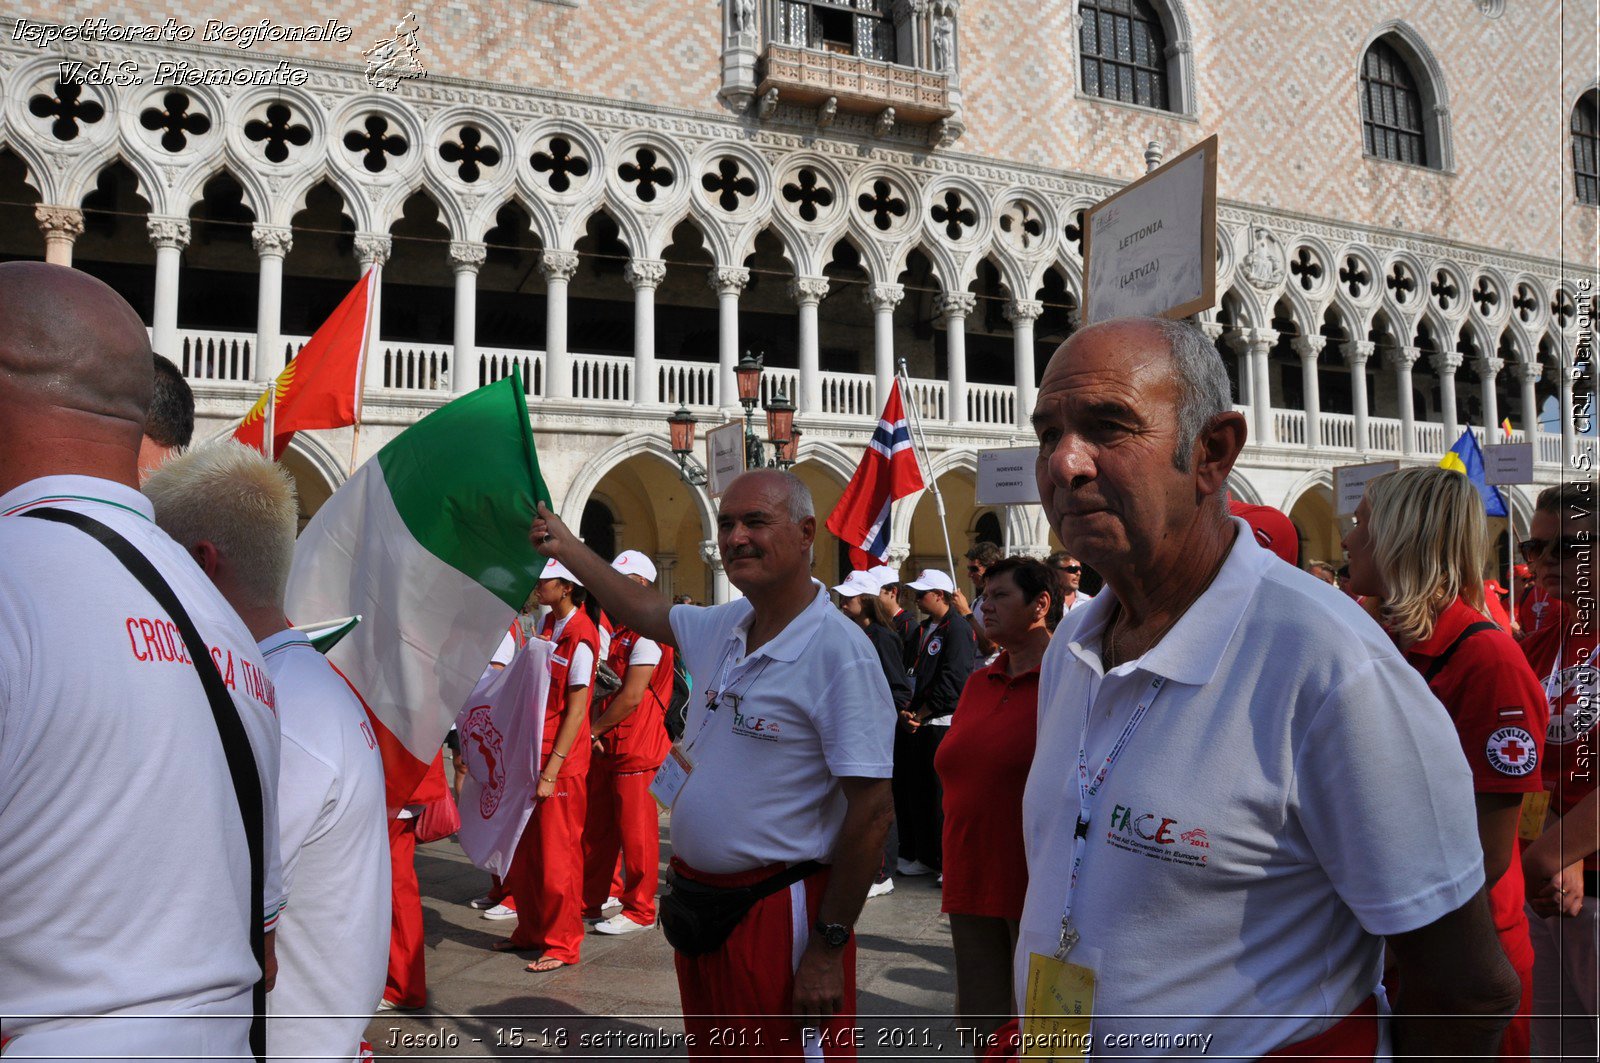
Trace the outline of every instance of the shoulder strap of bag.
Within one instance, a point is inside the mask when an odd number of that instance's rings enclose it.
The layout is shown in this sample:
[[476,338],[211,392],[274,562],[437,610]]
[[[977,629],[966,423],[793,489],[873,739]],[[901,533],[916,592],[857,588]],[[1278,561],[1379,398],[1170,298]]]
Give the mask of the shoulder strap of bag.
[[1482,631],[1493,629],[1498,629],[1498,625],[1486,620],[1469,624],[1439,656],[1435,658],[1423,675],[1425,682],[1430,683],[1440,674],[1454,654],[1468,638]]
[[251,901],[250,942],[253,955],[264,976],[252,988],[251,1052],[259,1063],[265,1060],[266,983],[263,898],[265,878],[263,838],[264,828],[263,798],[257,766],[247,732],[210,653],[182,604],[152,563],[119,533],[95,519],[73,511],[41,507],[21,515],[68,525],[86,533],[107,548],[142,585],[177,626],[206,694],[227,761],[243,823],[249,853]]

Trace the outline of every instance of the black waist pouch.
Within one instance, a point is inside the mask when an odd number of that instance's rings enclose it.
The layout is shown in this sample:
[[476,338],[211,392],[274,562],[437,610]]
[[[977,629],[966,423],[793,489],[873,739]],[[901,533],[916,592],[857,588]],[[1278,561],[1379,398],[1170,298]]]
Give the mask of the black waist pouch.
[[658,918],[666,938],[675,950],[689,956],[702,956],[717,951],[757,902],[822,869],[824,865],[816,861],[804,861],[763,880],[743,887],[720,887],[696,881],[669,870],[667,880],[672,888],[659,899]]

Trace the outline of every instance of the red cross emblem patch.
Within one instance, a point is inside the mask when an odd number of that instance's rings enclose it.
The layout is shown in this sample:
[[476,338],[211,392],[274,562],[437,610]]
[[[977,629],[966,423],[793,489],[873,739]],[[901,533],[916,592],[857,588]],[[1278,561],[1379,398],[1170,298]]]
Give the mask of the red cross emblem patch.
[[1521,727],[1502,727],[1491,734],[1486,745],[1486,753],[1491,766],[1499,773],[1510,776],[1524,776],[1533,771],[1538,761],[1537,749],[1530,733]]

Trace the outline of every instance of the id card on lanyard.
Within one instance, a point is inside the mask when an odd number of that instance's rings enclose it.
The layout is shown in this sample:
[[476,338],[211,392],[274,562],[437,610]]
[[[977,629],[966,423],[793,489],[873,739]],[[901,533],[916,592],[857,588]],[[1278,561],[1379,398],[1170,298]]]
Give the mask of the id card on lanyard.
[[1080,806],[1074,833],[1072,863],[1063,904],[1058,945],[1053,954],[1030,953],[1024,997],[1025,1007],[1021,1025],[1025,1045],[1038,1046],[1024,1051],[1025,1059],[1072,1060],[1084,1058],[1090,1047],[1097,970],[1100,957],[1097,950],[1080,946],[1080,935],[1072,920],[1075,896],[1087,847],[1094,803],[1114,765],[1165,685],[1166,678],[1156,675],[1092,780],[1087,761],[1088,723],[1094,707],[1092,695],[1087,699],[1077,759],[1077,778]]
[[[730,701],[735,712],[742,697],[727,690],[728,679],[732,666],[733,645],[725,653],[720,677],[716,687],[707,691],[706,712],[692,736],[688,736],[673,745],[668,756],[652,780],[649,789],[659,806],[666,811],[671,809],[694,770],[694,760],[691,752],[713,719],[717,708],[724,698]],[[762,664],[745,688],[746,693],[770,661],[769,657]]]

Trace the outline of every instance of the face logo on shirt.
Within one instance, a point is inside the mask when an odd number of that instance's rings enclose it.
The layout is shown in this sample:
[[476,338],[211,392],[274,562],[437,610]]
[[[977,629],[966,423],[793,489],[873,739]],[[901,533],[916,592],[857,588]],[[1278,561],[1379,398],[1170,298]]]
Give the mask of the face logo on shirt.
[[1116,848],[1145,855],[1165,862],[1203,868],[1208,863],[1210,844],[1208,832],[1202,827],[1184,827],[1177,819],[1154,812],[1141,812],[1120,804],[1113,808],[1106,836],[1107,843]]
[[480,793],[480,814],[486,820],[492,818],[498,808],[504,792],[505,776],[502,754],[503,736],[493,724],[491,706],[485,704],[475,707],[469,712],[462,728],[460,737],[474,746],[483,760],[487,769],[488,781]]
[[1486,752],[1491,766],[1499,773],[1510,776],[1523,776],[1533,771],[1538,759],[1533,739],[1529,732],[1519,727],[1504,727],[1495,731],[1487,741]]
[[764,717],[744,714],[735,708],[733,714],[733,734],[765,741],[774,742],[779,741],[780,726]]
[[1547,744],[1565,745],[1585,736],[1594,726],[1600,707],[1596,698],[1600,670],[1592,666],[1578,665],[1562,670],[1545,683],[1545,687],[1552,709],[1547,732]]

